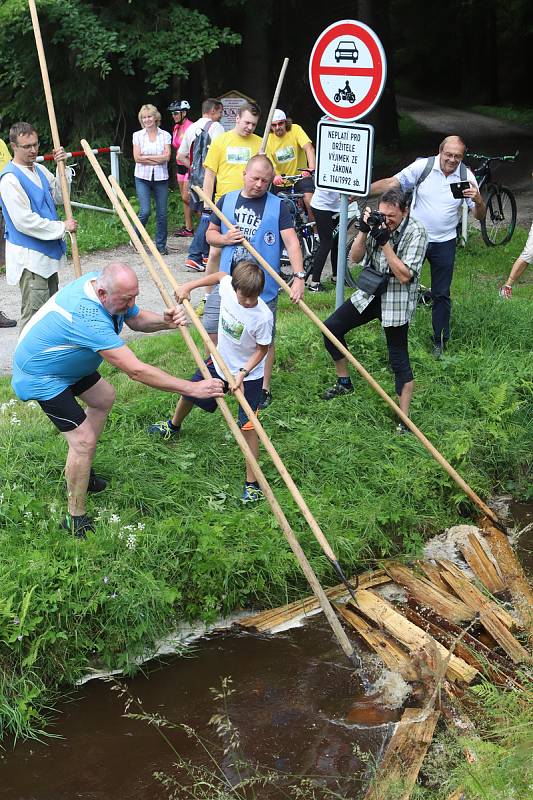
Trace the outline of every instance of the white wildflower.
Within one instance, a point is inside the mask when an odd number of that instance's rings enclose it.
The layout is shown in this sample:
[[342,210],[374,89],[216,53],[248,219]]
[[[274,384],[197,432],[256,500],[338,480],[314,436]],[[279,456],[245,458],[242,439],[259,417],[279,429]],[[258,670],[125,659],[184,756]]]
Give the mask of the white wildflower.
[[109,581],[109,577],[108,576],[104,576],[103,579],[103,581],[106,585]]
[[137,529],[141,531],[143,531],[145,528],[145,524],[140,522],[138,523],[137,524]]
[[124,531],[133,531],[135,530],[135,526],[131,524],[126,524],[128,525],[124,525],[122,529]]
[[109,520],[110,523],[116,524],[120,522],[120,516],[114,513],[110,515]]
[[17,414],[12,414],[10,422],[12,423],[10,424],[16,426],[21,424],[21,420],[15,415]]
[[32,519],[33,517],[33,513],[30,511],[28,510],[24,512],[24,518],[28,519]]
[[126,547],[131,550],[134,550],[136,546],[136,538],[135,534],[131,533],[130,533],[126,541]]

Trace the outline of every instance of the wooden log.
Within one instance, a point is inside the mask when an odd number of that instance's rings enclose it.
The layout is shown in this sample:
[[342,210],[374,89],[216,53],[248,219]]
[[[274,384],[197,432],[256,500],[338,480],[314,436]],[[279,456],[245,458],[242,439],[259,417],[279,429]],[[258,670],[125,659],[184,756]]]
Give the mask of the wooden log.
[[441,615],[456,623],[471,620],[475,614],[466,604],[448,591],[443,591],[435,586],[426,578],[417,576],[408,568],[400,564],[386,563],[385,569],[392,579],[402,586],[417,600],[423,605],[435,610]]
[[504,592],[506,587],[499,573],[495,564],[486,553],[483,546],[475,533],[470,533],[467,538],[467,542],[459,544],[459,548],[468,564],[476,576],[490,593],[497,594]]
[[441,577],[437,566],[427,561],[417,560],[419,561],[415,561],[415,566],[423,572],[428,580],[437,588],[444,592],[449,593],[449,587],[443,580]]
[[508,614],[491,600],[487,598],[467,580],[457,568],[450,562],[444,560],[438,562],[444,579],[448,582],[460,597],[473,609],[477,608],[479,612],[479,621],[494,638],[515,663],[531,662],[533,660],[531,655],[515,638],[509,630],[514,621]]
[[524,628],[527,632],[531,642],[533,645],[533,591],[528,581],[523,569],[516,556],[507,537],[486,518],[482,518],[479,524],[484,533],[484,537],[498,565],[499,570],[505,585],[511,595],[515,609]]
[[397,800],[408,800],[413,790],[424,758],[430,745],[439,716],[439,711],[408,708],[404,712],[389,743],[371,786],[365,796],[365,800],[388,800],[393,797]]
[[360,611],[393,636],[405,647],[413,651],[418,651],[424,649],[436,650],[442,659],[447,662],[446,675],[451,680],[462,681],[469,684],[479,672],[463,660],[449,653],[447,649],[418,627],[409,621],[387,601],[368,590],[362,589],[356,593],[357,604]]
[[381,659],[387,668],[394,672],[398,672],[406,681],[417,681],[419,676],[416,666],[406,651],[393,638],[378,630],[356,613],[353,609],[343,605],[337,605],[338,610],[344,619],[361,637],[367,644]]
[[[253,628],[263,631],[269,631],[296,618],[313,612],[319,608],[319,604],[314,596],[310,596],[281,607],[270,609],[240,619],[234,624],[239,627]],[[358,586],[367,588],[391,582],[384,570],[380,569],[364,573],[358,576]],[[326,596],[332,601],[338,600],[347,595],[347,590],[343,583],[325,590]],[[355,576],[351,581],[352,585],[356,584]]]

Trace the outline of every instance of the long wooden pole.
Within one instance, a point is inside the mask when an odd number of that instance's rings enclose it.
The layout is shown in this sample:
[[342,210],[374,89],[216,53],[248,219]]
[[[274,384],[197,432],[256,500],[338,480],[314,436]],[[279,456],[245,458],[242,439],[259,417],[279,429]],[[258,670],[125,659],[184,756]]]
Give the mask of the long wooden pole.
[[[238,389],[234,394],[256,431],[260,440],[282,478],[324,552],[351,595],[355,601],[354,589],[346,577],[334,552],[290,474],[259,420],[256,414],[249,404],[242,390]],[[111,176],[109,180],[115,192],[161,268],[175,292],[179,291],[179,285],[147,233],[117,181]],[[185,301],[184,305],[209,352],[213,355],[222,370],[226,380],[232,386],[234,381],[234,377],[219,352],[192,308],[189,301]]]
[[[305,555],[260,466],[256,460],[224,399],[217,397],[217,403],[245,458],[250,462],[259,484],[275,516],[323,611],[342,650],[353,664],[357,661],[355,652],[326,595]],[[173,303],[151,262],[135,230],[91,150],[90,146],[85,140],[81,140],[81,144],[100,181],[152,277],[166,305],[170,307]],[[204,377],[209,378],[209,373],[200,353],[186,327],[182,326],[180,330],[187,345]],[[144,228],[136,217],[136,225],[149,246],[154,245]],[[188,302],[190,318],[196,318],[192,306]]]
[[277,105],[289,59],[285,57],[280,73],[267,120],[265,124],[265,128],[261,145],[259,152],[262,154],[266,152],[266,147],[272,121],[273,115]]
[[[61,146],[47,66],[36,7],[34,0],[28,0],[39,61],[45,95],[53,143],[55,150]],[[67,218],[72,218],[72,211],[69,188],[66,173],[65,161],[58,161],[57,166],[57,171],[59,175],[64,209]],[[82,272],[77,242],[76,233],[70,232],[72,258],[76,277],[80,277]]]
[[[359,373],[392,409],[407,427],[411,430],[432,456],[444,469],[463,491],[498,527],[502,528],[502,524],[493,510],[487,506],[412,421],[391,398],[380,385],[357,360],[353,355],[301,299],[298,304],[301,309],[321,331],[349,361]],[[244,238],[241,243],[261,266],[271,275],[286,293],[290,295],[291,290],[287,284],[252,245]],[[211,208],[226,226],[233,227],[233,225],[204,192],[198,187],[191,187],[199,194],[205,205]]]

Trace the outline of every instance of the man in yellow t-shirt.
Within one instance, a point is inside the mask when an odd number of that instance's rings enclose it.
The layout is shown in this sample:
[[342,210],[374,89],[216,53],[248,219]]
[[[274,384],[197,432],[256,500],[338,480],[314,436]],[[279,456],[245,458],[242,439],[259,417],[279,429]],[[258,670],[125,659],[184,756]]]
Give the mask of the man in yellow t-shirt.
[[[7,146],[4,141],[0,138],[0,173],[11,159],[11,154]],[[5,253],[4,224],[3,216],[0,209],[0,266],[3,266],[5,262]],[[0,312],[0,328],[16,326],[16,321],[8,318],[1,310]]]
[[273,115],[270,134],[267,143],[267,154],[274,164],[276,174],[273,181],[274,186],[279,187],[283,185],[282,175],[296,175],[298,170],[303,170],[301,180],[295,186],[296,190],[303,192],[305,205],[309,212],[311,198],[315,188],[311,174],[315,169],[315,151],[311,141],[301,126],[292,122],[281,109],[276,109]]

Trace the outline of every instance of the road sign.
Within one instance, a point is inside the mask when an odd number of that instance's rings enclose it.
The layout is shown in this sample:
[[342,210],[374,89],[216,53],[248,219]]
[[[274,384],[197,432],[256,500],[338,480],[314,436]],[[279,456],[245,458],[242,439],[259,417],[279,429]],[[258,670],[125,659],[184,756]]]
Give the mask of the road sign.
[[369,193],[373,158],[374,130],[372,126],[360,123],[341,123],[331,120],[321,120],[317,127],[317,163],[315,173],[315,182],[318,187],[355,195],[365,196]]
[[369,113],[381,96],[386,81],[386,58],[384,50],[378,37],[368,26],[361,22],[353,20],[343,20],[333,24],[323,31],[314,45],[309,62],[309,81],[316,101],[320,107],[328,116],[341,121],[354,121]]

